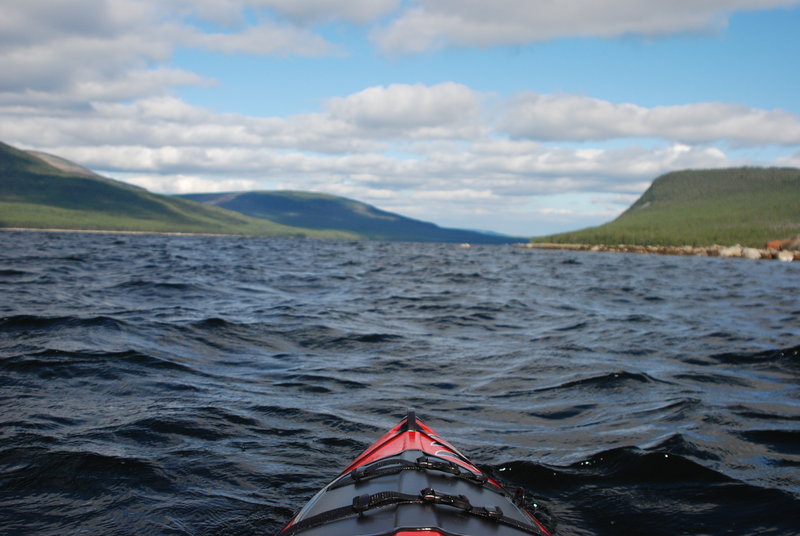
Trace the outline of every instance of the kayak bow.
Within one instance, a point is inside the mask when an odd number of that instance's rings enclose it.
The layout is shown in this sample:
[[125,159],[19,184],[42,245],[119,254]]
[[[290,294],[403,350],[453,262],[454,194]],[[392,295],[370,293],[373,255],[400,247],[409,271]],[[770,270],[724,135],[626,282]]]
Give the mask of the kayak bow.
[[410,412],[408,416],[357,457],[340,475],[313,497],[277,536],[468,536],[549,536],[549,532],[523,507],[521,493],[514,496],[472,464],[464,455],[421,422]]

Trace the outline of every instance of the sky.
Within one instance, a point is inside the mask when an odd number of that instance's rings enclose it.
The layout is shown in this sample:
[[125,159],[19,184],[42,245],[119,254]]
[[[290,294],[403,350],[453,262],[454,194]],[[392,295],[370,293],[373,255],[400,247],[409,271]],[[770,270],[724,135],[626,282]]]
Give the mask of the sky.
[[0,142],[64,157],[102,174],[166,194],[271,189],[318,191],[353,198],[393,212],[446,226],[532,237],[610,222],[636,200],[656,177],[673,170],[741,166],[800,166],[800,0],[307,0],[0,0]]

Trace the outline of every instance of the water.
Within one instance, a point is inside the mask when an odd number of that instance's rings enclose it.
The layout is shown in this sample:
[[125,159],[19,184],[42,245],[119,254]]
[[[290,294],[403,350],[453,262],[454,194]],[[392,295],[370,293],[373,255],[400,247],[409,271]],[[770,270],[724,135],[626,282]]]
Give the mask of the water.
[[0,533],[10,535],[115,534],[270,535],[351,459],[411,409],[502,482],[526,488],[539,515],[561,535],[618,534],[800,534],[800,264],[728,259],[523,250],[500,246],[463,248],[452,245],[233,238],[1,232],[0,237]]

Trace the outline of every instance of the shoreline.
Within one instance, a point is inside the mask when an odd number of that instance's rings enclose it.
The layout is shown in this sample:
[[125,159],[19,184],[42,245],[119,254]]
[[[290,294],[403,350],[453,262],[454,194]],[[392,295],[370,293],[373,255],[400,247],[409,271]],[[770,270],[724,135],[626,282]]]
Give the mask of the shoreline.
[[0,231],[27,232],[43,232],[66,233],[108,234],[137,235],[186,236],[201,236],[220,237],[231,236],[235,237],[244,236],[251,236],[249,235],[242,235],[210,233],[175,232],[163,231],[137,231],[115,230],[77,229],[49,228],[31,228],[9,227],[0,227]]
[[739,245],[729,246],[714,245],[705,247],[691,246],[650,246],[621,244],[612,246],[604,245],[557,243],[524,243],[513,246],[528,249],[583,251],[669,255],[715,257],[777,260],[786,262],[795,261],[800,261],[800,250],[782,250],[771,248],[752,248]]
[[[739,245],[729,246],[714,245],[702,247],[696,246],[651,246],[619,244],[611,246],[605,245],[570,243],[528,243],[509,244],[514,248],[531,249],[625,253],[690,256],[736,258],[744,258],[756,260],[777,260],[786,262],[800,261],[800,250],[789,250],[769,248],[752,248]],[[99,234],[176,236],[235,237],[247,237],[253,235],[156,231],[97,230],[93,229],[35,228],[10,227],[0,227],[0,231],[19,232],[43,232]]]

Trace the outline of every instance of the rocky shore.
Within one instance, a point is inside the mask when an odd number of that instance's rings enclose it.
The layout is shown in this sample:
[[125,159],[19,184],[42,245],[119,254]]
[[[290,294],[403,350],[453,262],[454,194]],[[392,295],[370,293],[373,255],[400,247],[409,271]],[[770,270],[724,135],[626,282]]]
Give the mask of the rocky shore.
[[612,252],[670,255],[684,255],[718,257],[737,257],[751,259],[773,259],[787,262],[792,261],[800,261],[800,249],[752,248],[739,245],[729,246],[714,245],[705,247],[685,246],[656,246],[626,245],[622,244],[609,246],[605,245],[577,244],[545,243],[525,243],[516,246],[531,249],[553,249],[583,251]]

